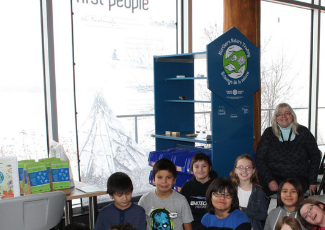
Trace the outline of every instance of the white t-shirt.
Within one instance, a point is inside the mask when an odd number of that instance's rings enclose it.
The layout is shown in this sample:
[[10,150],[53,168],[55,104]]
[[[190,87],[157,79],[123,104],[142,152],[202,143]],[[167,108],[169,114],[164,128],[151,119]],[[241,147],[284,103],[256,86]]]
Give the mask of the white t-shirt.
[[251,194],[252,191],[246,191],[242,189],[238,186],[238,193],[239,205],[240,207],[244,207],[246,208],[248,204],[249,198]]

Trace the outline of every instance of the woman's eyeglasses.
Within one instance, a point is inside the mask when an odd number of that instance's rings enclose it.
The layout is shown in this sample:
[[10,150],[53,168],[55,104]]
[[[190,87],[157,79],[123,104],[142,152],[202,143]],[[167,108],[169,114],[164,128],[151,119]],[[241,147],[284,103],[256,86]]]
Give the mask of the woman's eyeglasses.
[[233,196],[231,194],[227,193],[213,192],[212,191],[213,196],[220,198],[220,197],[224,196],[225,199],[232,199]]
[[244,171],[244,170],[248,171],[252,171],[253,169],[253,167],[252,166],[242,167],[244,166],[242,166],[234,167],[240,171]]
[[277,117],[287,116],[286,117],[292,114],[290,112],[286,112],[284,113],[280,113],[276,114],[276,118]]

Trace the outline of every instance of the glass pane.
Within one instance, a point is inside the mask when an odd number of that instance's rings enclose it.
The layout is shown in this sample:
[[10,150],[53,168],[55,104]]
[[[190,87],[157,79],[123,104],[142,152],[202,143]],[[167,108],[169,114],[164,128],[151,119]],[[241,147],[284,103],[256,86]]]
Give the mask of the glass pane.
[[73,83],[73,71],[72,48],[72,43],[71,12],[70,1],[53,1],[53,14],[55,53],[56,89],[58,122],[59,142],[63,147],[66,153],[69,158],[74,180],[78,180],[78,166],[76,138],[75,117]]
[[[317,132],[317,141],[320,146],[319,147],[324,153],[325,149],[325,97],[325,90],[324,92],[325,84],[325,67],[323,63],[325,62],[325,30],[324,26],[321,26],[320,47],[320,59],[319,64],[320,62],[319,71],[319,80],[318,101],[318,111]],[[325,14],[321,14],[321,25],[325,25]]]
[[308,115],[309,87],[310,59],[310,53],[311,13],[309,10],[261,1],[261,95],[262,109],[274,109],[278,103],[285,102],[289,104],[294,108],[299,108],[299,112],[296,110],[299,123],[307,127]]
[[[115,171],[123,171],[132,177],[135,189],[133,195],[142,194],[152,188],[148,182],[149,172],[152,168],[148,166],[148,145],[144,142],[152,143],[152,138],[148,132],[154,133],[154,122],[142,122],[142,118],[138,118],[137,136],[139,144],[135,142],[135,127],[134,118],[116,118],[122,115],[153,114],[154,105],[153,100],[153,55],[171,54],[176,52],[176,5],[174,0],[150,1],[145,5],[133,10],[123,3],[109,7],[108,5],[95,4],[91,2],[81,1],[73,3],[74,19],[74,35],[76,71],[76,96],[77,100],[79,149],[82,181],[99,186],[106,189],[107,178]],[[150,151],[154,150],[153,146],[149,143]]]
[[153,113],[150,116],[138,117],[138,133],[142,133],[143,135],[138,136],[138,144],[142,146],[150,151],[155,150],[155,138],[153,138],[152,139],[151,134],[155,133],[154,127],[155,127],[154,121],[155,122]]
[[193,39],[193,52],[199,52],[206,51],[206,45],[212,41],[223,33],[223,13],[224,15],[223,1],[209,0],[201,1],[203,0],[192,0],[193,25],[192,29]]
[[[193,24],[192,28],[193,44],[193,52],[201,52],[206,51],[206,45],[215,39],[223,33],[223,1],[208,0],[208,1],[193,0],[192,3]],[[210,133],[211,129],[210,119],[211,103],[195,103],[195,131],[207,132]],[[207,86],[207,80],[194,80],[195,90],[195,100],[211,101],[211,93]],[[206,63],[206,59],[202,60],[195,60],[195,72],[194,76],[199,77],[207,77]]]
[[0,140],[1,156],[7,156],[14,155],[18,157],[18,160],[29,159],[38,159],[47,157],[47,142],[45,112],[45,107],[43,78],[41,29],[40,20],[40,5],[39,1],[32,1],[19,0],[15,1],[0,1],[0,20],[1,24],[0,49],[0,61],[1,65],[0,70],[1,81],[0,88],[0,106],[2,109],[0,116]]

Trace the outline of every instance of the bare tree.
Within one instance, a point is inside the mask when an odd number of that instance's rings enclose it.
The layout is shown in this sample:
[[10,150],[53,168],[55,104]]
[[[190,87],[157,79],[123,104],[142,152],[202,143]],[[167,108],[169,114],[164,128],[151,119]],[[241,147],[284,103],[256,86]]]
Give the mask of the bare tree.
[[[293,90],[291,82],[292,78],[290,74],[292,70],[284,54],[282,53],[277,56],[274,61],[269,59],[266,52],[261,52],[261,103],[262,109],[274,109],[278,103],[288,101],[293,94]],[[261,126],[262,130],[263,130],[270,125],[269,122],[271,113],[263,113],[261,119]]]

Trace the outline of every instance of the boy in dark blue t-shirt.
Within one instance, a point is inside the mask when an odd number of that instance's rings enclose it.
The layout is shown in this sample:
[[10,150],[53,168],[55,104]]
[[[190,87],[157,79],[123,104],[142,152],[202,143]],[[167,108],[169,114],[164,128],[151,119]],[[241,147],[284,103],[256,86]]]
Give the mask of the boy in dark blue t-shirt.
[[114,202],[104,207],[99,213],[96,223],[95,230],[107,230],[113,225],[118,224],[129,223],[134,226],[139,230],[146,230],[146,218],[144,209],[138,205],[132,203],[131,201],[133,189],[133,185],[131,180],[129,176],[122,172],[116,172],[109,177],[107,184],[107,192],[114,201]]

